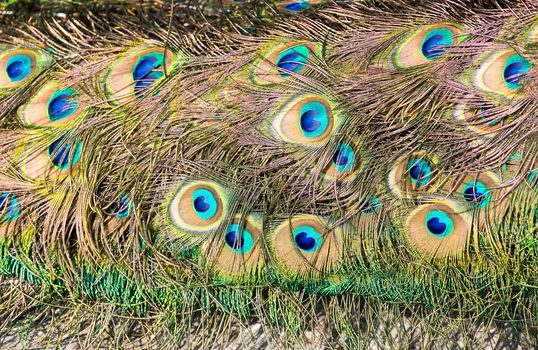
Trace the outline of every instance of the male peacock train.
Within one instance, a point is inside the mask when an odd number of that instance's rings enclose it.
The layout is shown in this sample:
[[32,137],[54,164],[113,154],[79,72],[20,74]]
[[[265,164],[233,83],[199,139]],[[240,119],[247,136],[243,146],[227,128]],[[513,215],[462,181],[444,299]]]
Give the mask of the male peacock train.
[[[194,8],[162,3],[74,4],[47,2],[40,11],[20,14],[4,12],[0,34],[0,165],[1,251],[0,268],[4,281],[20,280],[22,290],[32,286],[33,300],[109,304],[120,314],[177,314],[181,310],[211,310],[240,320],[257,318],[290,334],[321,304],[348,336],[359,331],[346,326],[346,298],[361,298],[434,312],[445,322],[459,318],[509,321],[532,332],[538,317],[538,7],[534,0],[472,5],[462,1],[421,2],[395,1],[333,2],[310,10],[320,1],[281,1],[276,5],[215,3],[203,18]],[[31,307],[7,296],[3,288],[3,316],[13,309],[28,311]],[[18,328],[19,315],[5,325],[2,332]]]

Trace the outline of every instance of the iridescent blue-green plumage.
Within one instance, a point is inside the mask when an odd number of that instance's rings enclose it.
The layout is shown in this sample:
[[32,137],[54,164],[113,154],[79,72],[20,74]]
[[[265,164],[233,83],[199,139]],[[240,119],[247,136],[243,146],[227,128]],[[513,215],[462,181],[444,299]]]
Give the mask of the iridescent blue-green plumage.
[[0,42],[0,268],[0,344],[7,348],[67,347],[71,341],[90,348],[342,348],[535,348],[538,311],[538,84],[538,6],[531,1],[385,1],[224,1],[68,3],[44,0],[32,7],[18,0],[2,6]]

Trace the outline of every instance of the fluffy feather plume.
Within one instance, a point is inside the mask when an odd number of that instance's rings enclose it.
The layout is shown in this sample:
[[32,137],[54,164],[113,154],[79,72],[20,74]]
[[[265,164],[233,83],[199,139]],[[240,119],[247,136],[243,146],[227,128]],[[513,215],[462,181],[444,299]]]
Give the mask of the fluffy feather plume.
[[0,339],[4,347],[64,347],[75,341],[83,348],[259,348],[486,348],[530,348],[537,345],[538,292],[538,6],[532,1],[358,1],[300,1],[264,2],[218,1],[125,1],[80,3],[11,1],[0,8],[0,266],[1,278]]

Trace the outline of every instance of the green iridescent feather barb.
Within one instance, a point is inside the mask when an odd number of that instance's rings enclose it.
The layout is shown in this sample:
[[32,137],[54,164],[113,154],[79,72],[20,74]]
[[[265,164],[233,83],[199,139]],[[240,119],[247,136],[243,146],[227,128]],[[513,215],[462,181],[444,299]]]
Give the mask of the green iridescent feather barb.
[[433,348],[535,348],[538,337],[538,7],[534,1],[270,1],[14,1],[0,5],[0,343],[3,348],[102,348],[106,349],[211,348],[405,349]]

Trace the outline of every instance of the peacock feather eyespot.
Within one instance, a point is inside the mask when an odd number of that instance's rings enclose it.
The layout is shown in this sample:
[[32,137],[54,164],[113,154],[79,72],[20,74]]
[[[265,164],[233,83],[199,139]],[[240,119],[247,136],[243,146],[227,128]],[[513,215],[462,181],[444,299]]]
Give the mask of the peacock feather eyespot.
[[377,196],[373,195],[372,195],[366,200],[365,200],[363,204],[361,204],[360,209],[362,214],[365,215],[371,215],[379,211],[382,206],[382,202],[381,201]]
[[513,54],[507,58],[503,71],[503,77],[506,85],[511,89],[518,89],[522,87],[522,83],[524,80],[525,73],[526,73],[532,68],[532,64],[527,60],[518,54]]
[[64,119],[68,117],[74,113],[79,107],[79,103],[77,98],[78,94],[76,90],[71,88],[60,90],[55,92],[51,98],[48,103],[48,112],[49,120],[53,122]]
[[327,131],[329,124],[329,119],[328,110],[327,106],[322,103],[318,101],[311,101],[313,102],[308,102],[302,105],[300,112],[300,128],[303,135],[308,138],[314,138],[318,137]]
[[268,243],[273,254],[277,268],[283,275],[297,276],[305,273],[317,275],[322,274],[333,269],[342,262],[342,231],[341,227],[330,228],[326,220],[322,218],[312,215],[298,215],[279,223],[274,229],[270,235]]
[[[24,175],[34,180],[45,181],[53,179],[63,179],[76,173],[82,156],[83,144],[81,139],[70,135],[70,133],[66,133],[55,139],[49,139],[47,135],[42,134],[41,130],[38,130],[25,139],[18,149],[17,156],[19,159],[18,167]],[[43,139],[44,135],[47,138]]]
[[454,42],[453,33],[452,31],[446,28],[440,28],[438,29],[434,29],[428,32],[424,38],[422,43],[421,48],[422,53],[427,60],[432,60],[436,59],[445,54],[447,48],[453,46]]
[[450,234],[454,231],[454,223],[447,212],[440,210],[432,210],[426,214],[425,224],[426,226],[427,232],[437,237],[444,237]]
[[20,205],[16,195],[8,192],[4,192],[0,194],[0,222],[11,222],[17,219],[20,214]]
[[247,229],[242,227],[238,224],[231,224],[226,232],[225,237],[226,246],[234,252],[238,254],[247,254],[252,250],[254,246],[254,242],[253,235]]
[[8,78],[12,82],[19,82],[29,77],[34,69],[33,67],[32,60],[30,56],[26,54],[21,54],[10,57],[7,62],[5,70]]
[[287,80],[295,74],[305,75],[310,69],[309,67],[316,58],[321,56],[322,46],[318,43],[303,41],[292,41],[284,43],[273,44],[271,48],[262,53],[260,58],[254,62],[250,70],[250,78],[252,82],[258,85],[268,85],[281,83]]
[[410,34],[401,42],[397,44],[392,51],[391,58],[391,63],[394,69],[404,69],[424,64],[437,59],[444,55],[447,49],[459,42],[463,39],[458,25],[450,23],[439,23],[435,24],[423,26]]
[[51,162],[57,169],[61,170],[65,170],[75,165],[79,161],[81,154],[83,144],[82,141],[79,141],[72,143],[67,140],[65,134],[55,141],[48,146],[47,150],[47,154]]
[[474,72],[472,76],[472,82],[474,87],[482,92],[505,97],[515,97],[520,95],[520,89],[525,85],[527,73],[532,69],[532,63],[512,49],[506,49],[487,54],[488,55]]
[[475,207],[479,208],[483,208],[487,206],[491,201],[491,191],[482,182],[478,181],[469,181],[464,184],[463,191],[463,199],[468,203]]
[[300,95],[293,98],[280,108],[273,120],[271,127],[271,131],[274,136],[286,142],[304,146],[316,146],[325,143],[330,137],[340,122],[338,115],[334,114],[332,105],[327,98],[317,95]]
[[299,12],[304,10],[308,8],[309,6],[307,2],[305,1],[285,1],[285,4],[280,4],[282,9],[292,12]]
[[472,216],[455,201],[446,199],[422,205],[414,209],[409,215],[405,224],[405,230],[407,237],[412,247],[420,253],[432,257],[440,258],[460,255],[466,248],[472,225]]
[[146,89],[164,76],[164,60],[165,58],[164,53],[158,52],[154,52],[145,55],[139,58],[133,69],[133,74],[135,97],[140,98]]
[[132,203],[128,194],[122,193],[117,200],[114,201],[105,209],[107,213],[116,217],[120,219],[124,219],[130,216],[132,208]]
[[21,120],[25,125],[37,127],[47,126],[63,126],[76,120],[82,115],[87,106],[86,102],[82,100],[82,96],[77,87],[65,87],[59,82],[53,81],[45,85],[35,94],[31,98],[27,103],[20,108],[19,115]]
[[322,170],[323,179],[327,181],[332,181],[336,180],[343,181],[351,181],[355,179],[356,175],[361,170],[364,161],[362,153],[358,146],[359,142],[352,140],[344,140],[337,144],[329,164]]
[[300,46],[300,45],[293,48],[288,49],[280,54],[276,62],[276,66],[278,67],[278,74],[283,78],[288,78],[290,75],[290,73],[298,73],[302,71],[305,67],[308,62],[310,53],[308,48],[305,46]]
[[492,110],[490,109],[494,108],[490,105],[484,105],[477,110],[476,113],[479,117],[482,124],[483,125],[492,129],[495,129],[503,125],[506,120],[508,117],[505,116],[493,118],[493,119],[486,116],[488,110]]
[[474,133],[484,137],[492,137],[504,126],[510,123],[511,117],[497,111],[494,105],[488,102],[484,102],[481,106],[470,106],[469,99],[464,97],[455,107],[454,116],[456,120],[461,121],[465,128]]
[[262,274],[264,269],[263,249],[261,242],[263,234],[263,215],[260,213],[252,213],[246,216],[236,215],[233,217],[231,222],[223,232],[220,241],[212,240],[207,240],[204,244],[202,250],[203,254],[202,256],[214,271],[218,274],[225,277],[237,278],[246,277],[250,278],[254,274]]
[[494,195],[498,192],[497,188],[501,185],[501,180],[498,175],[493,172],[485,172],[466,176],[458,184],[456,191],[459,195],[461,200],[470,207],[476,209],[483,209],[489,207],[496,198]]
[[3,51],[0,46],[0,89],[5,88],[12,88],[21,86],[36,76],[48,62],[47,57],[36,50],[23,48],[15,49],[8,49]]
[[503,122],[504,118],[497,118],[493,120],[489,121],[483,114],[485,109],[484,108],[480,108],[478,112],[483,123],[485,124],[489,127],[494,127],[499,125]]
[[[473,219],[478,228],[486,228],[489,223],[496,222],[500,222],[501,218],[501,214],[506,208],[508,202],[502,200],[504,191],[501,185],[502,181],[500,176],[497,172],[489,171],[473,174],[469,174],[458,180],[455,192],[457,197],[467,210],[473,213]],[[449,190],[450,191],[455,187],[451,187]]]
[[337,146],[335,153],[332,158],[332,163],[338,173],[351,171],[354,166],[355,160],[355,153],[352,146],[347,143],[343,142]]
[[439,177],[435,170],[438,163],[437,158],[429,155],[425,152],[414,152],[414,153],[400,157],[390,171],[388,177],[388,184],[391,191],[399,197],[404,198],[412,196],[414,192],[432,192],[436,187]]
[[192,202],[192,207],[194,211],[199,218],[204,220],[208,220],[215,216],[217,212],[219,207],[215,193],[209,189],[201,188],[194,191],[191,198]]
[[276,6],[280,11],[293,13],[297,13],[309,9],[314,6],[321,4],[325,2],[324,0],[281,0],[276,2]]
[[295,244],[302,252],[311,253],[315,252],[319,249],[323,242],[323,238],[319,232],[313,227],[305,225],[294,228],[293,235]]
[[166,205],[166,209],[168,220],[172,227],[172,231],[179,234],[185,233],[194,234],[206,234],[213,231],[220,226],[227,214],[231,199],[228,191],[223,187],[212,181],[188,181],[181,184],[171,192],[171,198]]
[[106,95],[113,103],[120,104],[130,102],[141,97],[159,82],[176,67],[182,63],[178,56],[170,51],[157,47],[138,47],[128,51],[115,60],[105,73],[104,80],[104,87]]
[[407,163],[407,168],[406,172],[414,185],[418,188],[426,186],[431,180],[433,172],[432,165],[428,160],[421,158],[411,158]]

